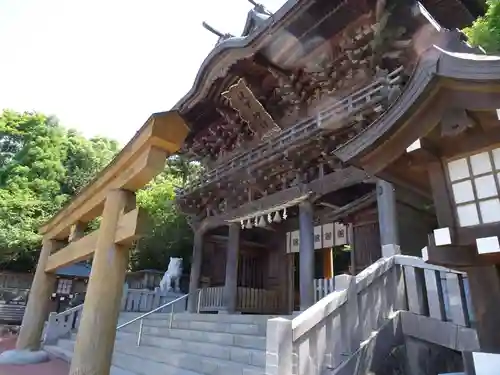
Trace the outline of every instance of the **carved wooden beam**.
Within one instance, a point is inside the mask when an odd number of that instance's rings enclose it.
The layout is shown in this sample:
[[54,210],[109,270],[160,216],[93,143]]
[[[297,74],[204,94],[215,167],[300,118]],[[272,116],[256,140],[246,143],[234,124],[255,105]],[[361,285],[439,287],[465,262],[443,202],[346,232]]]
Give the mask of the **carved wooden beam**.
[[274,121],[272,117],[254,95],[242,77],[236,84],[229,87],[227,91],[221,94],[229,100],[231,105],[238,113],[242,120],[250,124],[254,131],[262,138],[266,133],[274,131],[280,131],[281,129]]
[[477,124],[475,120],[469,116],[466,110],[462,108],[450,108],[444,112],[443,116],[441,120],[441,136],[446,137],[453,137],[458,135],[464,132],[468,129],[475,127]]
[[251,214],[254,212],[265,210],[299,198],[307,194],[314,199],[333,191],[356,184],[363,181],[368,177],[365,172],[354,167],[349,167],[340,171],[334,172],[327,175],[323,178],[315,180],[307,184],[292,187],[247,203],[234,210],[230,210],[220,215],[204,219],[204,225],[208,228],[214,228],[221,225],[228,221]]

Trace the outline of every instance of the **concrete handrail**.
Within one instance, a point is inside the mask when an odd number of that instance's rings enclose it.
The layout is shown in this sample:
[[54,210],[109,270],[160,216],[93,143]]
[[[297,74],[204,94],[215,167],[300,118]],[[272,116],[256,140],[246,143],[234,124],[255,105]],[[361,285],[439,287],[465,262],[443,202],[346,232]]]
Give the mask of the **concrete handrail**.
[[[179,302],[184,300],[189,297],[189,293],[162,305],[129,321],[118,326],[117,331],[138,321],[140,322],[140,324],[137,341],[137,346],[140,346],[143,331],[144,319],[151,315],[168,307],[171,307],[169,325],[171,329],[173,320],[174,312],[174,305]],[[197,291],[198,295],[197,311],[199,314],[201,293],[201,289]]]
[[118,326],[117,329],[118,330],[145,318],[152,314],[161,310],[167,307],[172,306],[179,301],[183,300],[183,299],[187,298],[188,294],[186,294],[174,300],[164,304],[160,306],[129,321]]
[[390,258],[383,258],[368,267],[355,277],[346,275],[336,276],[344,278],[336,286],[334,291],[291,320],[280,318],[270,319],[267,326],[266,363],[266,374],[279,375],[320,375],[326,369],[335,369],[360,348],[361,343],[369,338],[399,311],[406,310],[416,315],[433,318],[443,322],[449,322],[462,327],[470,327],[470,322],[473,318],[470,311],[465,273],[438,266],[431,265],[416,257],[398,255]]

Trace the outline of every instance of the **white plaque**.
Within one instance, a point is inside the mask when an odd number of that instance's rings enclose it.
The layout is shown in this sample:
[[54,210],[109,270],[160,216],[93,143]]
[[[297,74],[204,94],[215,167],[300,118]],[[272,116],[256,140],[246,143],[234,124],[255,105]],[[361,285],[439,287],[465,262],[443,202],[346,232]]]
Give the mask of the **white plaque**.
[[323,230],[323,248],[330,248],[334,246],[334,227],[333,223],[328,223],[330,224],[324,224],[322,228]]
[[344,245],[348,244],[347,239],[347,226],[343,224],[339,223],[335,222],[337,223],[334,223],[334,240],[335,246]]
[[293,231],[295,232],[291,232],[290,238],[292,239],[290,241],[291,245],[290,244],[291,251],[292,253],[297,252],[299,252],[299,246],[300,240],[299,235],[299,231]]
[[290,232],[287,232],[286,235],[286,253],[290,253],[291,251],[291,246],[290,244],[291,236]]
[[322,228],[321,226],[318,226],[314,227],[314,249],[321,249],[323,248],[322,243],[323,243],[322,234]]

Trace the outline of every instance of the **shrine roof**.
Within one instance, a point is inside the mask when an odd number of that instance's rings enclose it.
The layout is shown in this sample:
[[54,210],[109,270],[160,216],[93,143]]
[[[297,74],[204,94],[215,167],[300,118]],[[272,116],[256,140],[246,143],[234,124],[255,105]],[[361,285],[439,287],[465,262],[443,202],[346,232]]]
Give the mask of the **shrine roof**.
[[[413,69],[414,56],[422,46],[412,47],[418,38],[418,26],[425,22],[449,29],[463,28],[482,12],[476,0],[423,0],[419,3],[408,0],[408,6],[393,0],[386,0],[382,8],[377,0],[289,0],[273,15],[262,6],[252,1],[254,8],[249,10],[241,36],[224,34],[207,25],[204,26],[219,36],[218,42],[202,63],[191,88],[172,108],[179,112],[191,129],[179,153],[202,163],[210,169],[234,156],[239,152],[251,149],[272,134],[289,128],[301,120],[312,115],[332,101],[342,100],[353,92],[373,81],[376,68],[391,71],[404,66],[404,76]],[[377,26],[386,13],[390,19],[380,32]],[[242,102],[250,103],[247,110],[241,111]]]
[[435,44],[421,55],[420,60],[403,93],[381,117],[356,136],[343,144],[334,151],[335,155],[345,162],[363,166],[369,173],[377,173],[404,153],[409,144],[429,133],[437,126],[445,108],[454,100],[459,100],[466,110],[483,110],[491,108],[498,108],[498,95],[494,94],[500,90],[500,56],[485,55],[463,44],[457,43],[457,33],[448,32],[449,39],[442,48]]
[[[242,35],[238,37],[232,36],[222,39],[207,56],[202,63],[196,76],[191,89],[174,105],[173,109],[176,110],[184,111],[193,106],[195,101],[200,99],[204,93],[203,87],[208,82],[213,81],[212,74],[221,70],[226,70],[239,60],[245,57],[251,56],[255,53],[255,49],[260,47],[272,37],[272,32],[281,27],[286,20],[290,18],[296,12],[304,11],[312,0],[287,0],[285,4],[276,12],[266,18],[263,14],[254,10],[250,10],[246,20]],[[341,0],[334,0],[338,2]]]
[[56,275],[60,276],[79,277],[83,278],[87,278],[90,276],[91,266],[84,262],[79,262],[81,263],[78,263],[67,266],[62,267],[56,271]]
[[[240,60],[254,55],[267,45],[271,44],[290,23],[301,17],[307,17],[311,23],[315,17],[325,16],[317,14],[307,14],[307,10],[317,2],[312,0],[287,0],[280,9],[273,14],[259,11],[260,4],[251,1],[256,7],[249,11],[243,29],[242,36],[227,35],[221,38],[214,48],[203,61],[195,78],[191,89],[176,103],[172,109],[184,112],[191,108],[207,94],[208,87],[213,80],[215,75],[228,71],[229,67]],[[484,4],[479,0],[421,0],[420,3],[425,7],[441,26],[449,29],[462,28],[471,24],[473,20],[484,13]],[[350,0],[330,0],[330,3],[339,5]],[[367,3],[379,3],[375,0],[367,0]],[[407,0],[410,4],[415,2]]]

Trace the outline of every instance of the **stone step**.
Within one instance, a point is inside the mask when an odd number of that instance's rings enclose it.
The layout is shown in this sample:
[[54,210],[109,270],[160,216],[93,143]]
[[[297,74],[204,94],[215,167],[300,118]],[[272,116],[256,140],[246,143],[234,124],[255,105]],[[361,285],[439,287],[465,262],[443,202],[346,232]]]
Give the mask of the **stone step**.
[[[181,320],[205,322],[228,323],[255,324],[263,324],[267,323],[267,320],[276,317],[285,317],[287,316],[269,315],[261,315],[239,314],[198,314],[183,312],[174,314],[174,320],[179,321]],[[170,314],[168,313],[154,313],[147,316],[146,320],[169,320]],[[120,313],[120,320],[130,321],[130,320],[141,315],[140,313]]]
[[[170,350],[174,350],[194,354],[202,353],[202,355],[241,363],[246,365],[261,366],[265,366],[265,340],[261,341],[258,348],[255,347],[257,343],[253,343],[253,347],[248,347],[207,342],[208,341],[190,341],[178,339],[147,335],[142,337],[141,342],[141,346],[147,346],[163,348],[166,352]],[[129,345],[136,345],[137,341],[137,336],[132,335],[128,337],[124,336],[119,336],[117,342],[127,343]]]
[[[264,336],[224,333],[218,332],[209,332],[193,330],[174,329],[154,327],[145,327],[143,330],[142,340],[147,337],[158,338],[166,338],[177,339],[185,341],[203,342],[221,345],[235,346],[254,349],[265,350],[266,342],[265,336]],[[137,332],[125,332],[121,330],[117,332],[117,339],[137,340],[138,334]]]
[[[263,336],[266,334],[266,329],[267,321],[257,323],[227,323],[204,321],[200,321],[178,320],[175,314],[171,323],[169,318],[164,320],[156,319],[144,319],[143,328],[143,332],[154,333],[156,328],[165,328],[180,329],[213,332],[226,333],[241,334]],[[136,322],[122,328],[119,330],[126,332],[139,332],[140,323]]]
[[114,353],[113,358],[113,363],[117,363],[122,368],[126,368],[130,371],[133,371],[134,375],[203,375],[203,374],[188,370],[179,368],[153,360],[148,360],[133,354]]
[[[73,353],[73,349],[69,350],[59,346],[45,345],[44,350],[52,356],[60,359],[66,362],[70,363]],[[115,366],[111,366],[110,375],[137,375],[137,373],[132,372],[120,367]]]
[[[188,353],[188,352],[170,349],[167,351],[162,347],[143,345],[139,347],[129,342],[117,340],[112,364],[122,366],[116,357],[124,354],[128,356],[135,356],[141,358],[145,361],[152,361],[162,363],[179,369],[191,371],[206,375],[263,375],[265,364],[262,359],[257,359],[261,366],[255,366],[249,363],[238,362],[238,361],[219,358],[210,356],[208,352]],[[58,345],[68,351],[72,351],[74,347],[74,341],[70,340],[60,340]],[[233,359],[245,360],[249,362],[253,361],[251,354],[245,358],[237,358],[238,352],[234,351]],[[212,354],[221,354],[222,352],[213,351]],[[239,355],[244,355],[240,351]],[[172,372],[165,372],[169,374]]]

